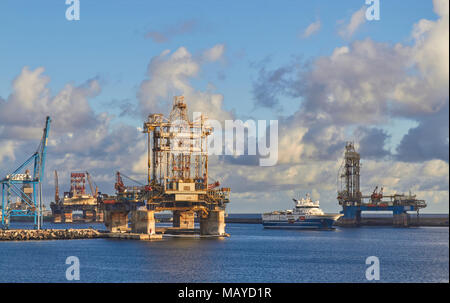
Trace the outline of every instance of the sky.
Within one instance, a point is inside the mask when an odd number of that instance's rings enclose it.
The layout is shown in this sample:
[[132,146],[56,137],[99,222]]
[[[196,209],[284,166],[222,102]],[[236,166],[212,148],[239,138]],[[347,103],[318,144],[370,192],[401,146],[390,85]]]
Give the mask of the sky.
[[337,176],[346,141],[355,141],[362,158],[362,191],[369,194],[376,185],[384,186],[386,194],[412,191],[429,204],[424,212],[449,212],[449,129],[448,125],[449,113],[449,1],[380,1],[380,20],[367,20],[366,11],[369,7],[364,0],[332,1],[137,1],[80,0],[80,20],[67,21],[65,0],[31,1],[1,0],[0,8],[0,175],[7,175],[37,149],[46,115],[52,116],[47,162],[43,187],[46,204],[53,200],[54,186],[53,171],[58,170],[61,191],[68,191],[70,171],[89,171],[102,192],[114,194],[114,172],[119,171],[140,180],[145,181],[145,137],[140,130],[148,114],[158,112],[167,114],[174,95],[185,95],[190,110],[206,112],[212,120],[278,120],[278,163],[270,167],[259,167],[257,157],[211,156],[210,176],[232,190],[228,212],[260,212],[293,207],[291,198],[311,193],[314,199],[319,199],[324,211],[337,212]]

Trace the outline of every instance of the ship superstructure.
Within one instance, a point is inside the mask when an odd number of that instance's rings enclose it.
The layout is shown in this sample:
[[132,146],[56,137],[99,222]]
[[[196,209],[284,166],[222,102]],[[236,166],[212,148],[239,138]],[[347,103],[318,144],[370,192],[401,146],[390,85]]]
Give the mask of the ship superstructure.
[[325,214],[320,208],[319,200],[313,202],[307,193],[306,198],[294,199],[295,205],[292,210],[278,211],[262,214],[262,221],[264,228],[279,228],[283,229],[287,228],[298,229],[332,229],[335,221],[342,215],[338,214]]

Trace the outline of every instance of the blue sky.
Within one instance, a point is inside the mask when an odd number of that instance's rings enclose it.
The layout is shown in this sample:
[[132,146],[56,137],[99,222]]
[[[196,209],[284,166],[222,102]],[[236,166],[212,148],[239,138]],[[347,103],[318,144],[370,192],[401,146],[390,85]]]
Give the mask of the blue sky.
[[[334,48],[349,43],[337,34],[337,21],[348,19],[353,12],[364,5],[364,1],[285,1],[281,3],[274,1],[246,1],[242,2],[198,1],[189,2],[183,1],[81,1],[81,21],[69,23],[65,18],[65,10],[68,6],[62,1],[2,1],[0,7],[1,29],[0,59],[2,68],[0,90],[2,96],[10,93],[10,81],[25,64],[31,67],[44,66],[48,75],[53,76],[51,87],[59,90],[66,82],[81,82],[90,77],[101,76],[106,82],[100,99],[123,98],[135,98],[136,85],[141,81],[150,58],[166,49],[173,50],[183,45],[193,52],[208,48],[217,43],[225,43],[227,47],[227,61],[223,67],[226,80],[217,81],[217,75],[212,72],[195,81],[199,87],[210,79],[217,83],[218,88],[227,98],[227,106],[243,113],[253,109],[250,88],[254,70],[248,64],[270,57],[273,65],[285,63],[290,56],[301,56],[306,60],[322,55],[329,55]],[[421,18],[436,19],[432,11],[432,1],[381,1],[382,22],[367,23],[352,39],[362,38],[368,36],[375,40],[391,43],[408,42],[412,25]],[[144,37],[148,30],[161,30],[186,20],[194,20],[197,24],[192,33],[177,36],[167,43],[158,44]],[[318,18],[322,21],[321,31],[309,39],[299,39],[299,33]],[[94,103],[94,107],[98,112],[105,109]]]
[[[336,48],[348,46],[355,42],[369,40],[380,44],[387,43],[392,50],[398,42],[405,47],[414,46],[417,42],[412,37],[413,28],[422,18],[435,22],[440,18],[433,10],[433,1],[393,1],[381,0],[380,21],[363,22],[352,36],[343,38],[338,31],[350,22],[352,15],[366,5],[363,0],[336,1],[164,1],[113,1],[101,0],[93,1],[81,0],[80,21],[66,21],[65,16],[66,5],[64,0],[34,1],[17,1],[2,0],[0,6],[0,98],[7,99],[12,92],[12,83],[26,65],[32,70],[41,67],[45,68],[44,74],[50,78],[48,85],[54,95],[68,83],[77,87],[90,79],[98,79],[102,91],[87,100],[96,116],[104,112],[112,116],[111,129],[123,124],[135,127],[142,126],[142,120],[130,115],[119,117],[120,109],[110,102],[128,100],[128,104],[139,105],[138,92],[143,81],[148,78],[148,65],[151,59],[168,49],[173,52],[183,46],[195,57],[218,44],[225,46],[225,52],[218,61],[202,64],[199,73],[188,79],[189,83],[196,91],[207,91],[212,84],[214,92],[223,96],[223,111],[234,111],[235,118],[276,119],[290,119],[294,113],[301,112],[305,96],[296,97],[282,93],[278,96],[280,107],[261,107],[255,100],[255,84],[261,80],[259,67],[263,66],[267,71],[289,66],[296,60],[313,65],[317,58],[331,56]],[[401,114],[369,125],[375,128],[382,129],[388,134],[383,146],[395,155],[397,146],[408,132],[423,123],[423,117]],[[172,37],[160,44],[145,36],[150,32],[158,32]],[[309,25],[320,20],[320,29],[306,39],[301,35]],[[344,133],[350,134],[364,123],[346,123]],[[257,206],[248,202],[245,207],[233,206],[236,211],[257,211]],[[431,208],[437,211],[448,211],[448,199]],[[171,36],[169,32],[176,32],[186,23],[194,24],[191,29]],[[279,194],[289,196],[293,188],[281,190]],[[414,162],[425,163],[437,157],[431,156]],[[272,208],[270,197],[265,197],[267,208]],[[448,152],[447,159],[441,157],[448,170]],[[312,190],[310,186],[301,189],[306,192]],[[330,201],[329,210],[336,210]],[[295,70],[289,77],[297,78]]]

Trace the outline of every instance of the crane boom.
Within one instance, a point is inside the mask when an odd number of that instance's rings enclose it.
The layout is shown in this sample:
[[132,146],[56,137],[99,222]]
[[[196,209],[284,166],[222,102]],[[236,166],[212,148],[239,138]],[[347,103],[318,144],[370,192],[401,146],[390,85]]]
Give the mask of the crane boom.
[[92,195],[95,198],[97,198],[97,188],[94,190],[93,184],[89,173],[86,170],[86,174],[87,178],[90,188]]
[[59,203],[59,190],[58,175],[56,170],[54,171],[55,177],[55,203]]

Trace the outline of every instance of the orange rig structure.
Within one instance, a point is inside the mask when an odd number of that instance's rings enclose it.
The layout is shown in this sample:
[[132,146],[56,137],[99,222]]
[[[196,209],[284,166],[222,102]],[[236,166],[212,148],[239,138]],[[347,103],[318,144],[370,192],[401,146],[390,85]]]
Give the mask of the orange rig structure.
[[[203,114],[191,121],[188,117],[187,107],[183,96],[177,96],[174,100],[171,112],[167,118],[160,114],[152,114],[148,116],[148,121],[144,123],[143,132],[148,134],[148,181],[146,185],[142,184],[132,187],[124,185],[122,178],[123,174],[116,173],[116,196],[100,195],[98,200],[104,212],[104,222],[110,232],[128,232],[153,235],[156,231],[155,224],[155,213],[170,210],[173,214],[173,227],[164,230],[165,233],[191,233],[210,236],[226,236],[225,229],[225,208],[229,200],[230,188],[219,188],[220,183],[216,181],[208,184],[208,164],[207,137],[212,134],[212,129],[207,123],[207,119]],[[194,219],[196,215],[201,225],[199,230],[194,229]],[[128,228],[129,217],[131,224]]]
[[[100,210],[97,198],[99,194],[97,185],[94,187],[92,180],[88,172],[71,172],[70,192],[65,192],[62,200],[59,196],[58,172],[55,169],[55,201],[50,204],[54,223],[69,223],[73,222],[73,211],[83,211],[83,216],[82,220],[86,222],[103,222],[103,212]],[[89,195],[86,190],[86,179],[90,187],[91,192]]]

